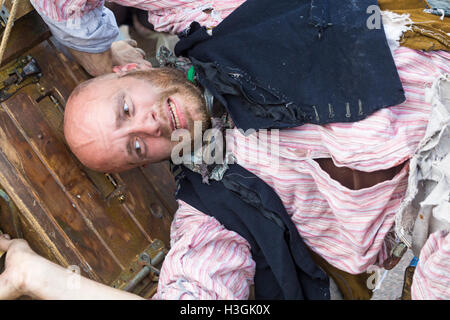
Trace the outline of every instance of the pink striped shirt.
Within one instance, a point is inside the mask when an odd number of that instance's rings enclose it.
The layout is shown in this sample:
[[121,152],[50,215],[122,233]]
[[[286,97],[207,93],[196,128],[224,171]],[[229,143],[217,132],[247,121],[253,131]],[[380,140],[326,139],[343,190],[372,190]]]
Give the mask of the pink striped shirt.
[[415,272],[411,289],[412,298],[417,299],[438,300],[436,299],[449,300],[450,298],[450,278],[449,274],[450,266],[450,238],[449,231],[442,231],[431,234],[421,251],[420,258]]
[[[445,52],[424,53],[401,47],[395,51],[395,60],[406,95],[406,101],[399,105],[380,110],[364,120],[353,123],[338,123],[321,126],[311,124],[279,132],[279,157],[271,159],[269,150],[255,138],[249,140],[236,130],[227,140],[239,164],[260,177],[277,192],[302,237],[309,247],[337,268],[352,273],[364,272],[372,265],[381,264],[387,256],[385,238],[393,226],[395,213],[399,207],[407,187],[408,168],[407,164],[392,180],[381,182],[371,187],[352,191],[333,179],[312,159],[319,158],[332,158],[336,165],[369,172],[391,168],[409,159],[415,151],[426,130],[431,105],[425,101],[425,91],[441,73],[450,73],[450,54]],[[157,294],[154,298],[229,299],[247,299],[254,274],[254,265],[248,243],[236,233],[226,230],[215,220],[180,200],[179,207],[172,225],[171,238],[171,250],[163,265]],[[450,297],[449,291],[436,289],[436,283],[448,284],[450,277],[449,271],[450,255],[449,251],[439,251],[443,245],[434,244],[429,251],[434,252],[435,260],[427,261],[431,253],[420,256],[421,264],[426,265],[427,270],[440,270],[434,274],[420,269],[413,285],[425,293],[416,295],[417,299],[426,296],[426,292],[436,290],[435,295]]]
[[[197,21],[202,25],[208,27],[213,27],[217,25],[236,8],[242,4],[246,0],[114,0],[115,3],[125,6],[135,7],[149,12],[149,22],[154,25],[155,31],[175,33],[179,33],[189,26],[192,21]],[[55,21],[64,21],[70,18],[72,14],[82,13],[83,14],[103,4],[104,0],[31,0],[33,4],[42,14]]]

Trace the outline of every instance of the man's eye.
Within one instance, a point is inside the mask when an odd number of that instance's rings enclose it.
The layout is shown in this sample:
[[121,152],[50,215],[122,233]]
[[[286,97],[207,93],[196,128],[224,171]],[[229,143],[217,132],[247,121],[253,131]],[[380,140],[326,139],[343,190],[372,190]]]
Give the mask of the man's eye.
[[126,101],[123,106],[123,110],[124,112],[127,116],[131,114],[130,113],[129,107],[126,103]]
[[142,151],[141,148],[141,147],[138,141],[136,139],[135,144],[135,149],[137,154],[140,155]]

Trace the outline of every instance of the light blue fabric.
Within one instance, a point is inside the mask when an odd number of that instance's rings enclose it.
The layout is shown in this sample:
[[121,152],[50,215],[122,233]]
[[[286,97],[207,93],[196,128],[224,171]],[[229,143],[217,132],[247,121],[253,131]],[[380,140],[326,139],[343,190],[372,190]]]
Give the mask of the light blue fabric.
[[49,18],[37,8],[35,8],[49,27],[54,37],[65,46],[80,51],[91,53],[100,53],[108,50],[119,34],[119,30],[113,13],[107,8],[103,6],[99,6],[79,18],[62,21],[59,22]]
[[428,3],[431,9],[431,13],[435,14],[436,15],[442,16],[443,12],[445,16],[450,17],[450,1],[448,0],[427,0]]

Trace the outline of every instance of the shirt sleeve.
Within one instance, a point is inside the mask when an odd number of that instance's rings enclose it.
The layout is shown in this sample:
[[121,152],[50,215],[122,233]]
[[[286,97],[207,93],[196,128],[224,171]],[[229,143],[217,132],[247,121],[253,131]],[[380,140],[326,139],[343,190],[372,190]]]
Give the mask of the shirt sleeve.
[[421,251],[419,259],[414,275],[411,290],[412,299],[431,300],[450,300],[450,233],[447,231],[440,231],[431,234]]
[[173,34],[178,34],[190,26],[193,21],[197,21],[200,25],[211,28],[216,26],[246,0],[182,0],[184,1],[176,0],[113,0],[114,2],[148,11],[148,21],[154,26],[154,30],[158,32],[167,32]]
[[103,52],[109,49],[112,43],[117,37],[119,33],[117,24],[113,13],[103,5],[104,1],[92,0],[31,0],[31,3],[49,27],[53,35],[59,42],[68,47],[76,50],[91,53],[98,53]]
[[165,299],[176,300],[180,299],[211,300],[248,299],[250,287],[253,283],[255,264],[251,257],[250,246],[247,241],[235,232],[227,230],[214,218],[199,211],[182,201],[179,201],[179,208],[176,213],[171,228],[171,248],[163,263],[159,279],[158,290],[153,299]]

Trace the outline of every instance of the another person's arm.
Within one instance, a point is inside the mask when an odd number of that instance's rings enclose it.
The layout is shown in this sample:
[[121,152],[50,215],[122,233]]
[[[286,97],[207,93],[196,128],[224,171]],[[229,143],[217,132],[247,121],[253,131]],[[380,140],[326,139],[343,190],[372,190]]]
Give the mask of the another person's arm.
[[0,235],[0,251],[7,251],[5,271],[0,276],[0,300],[9,299],[15,299],[23,295],[26,295],[36,299],[60,300],[76,300],[83,299],[87,300],[132,299],[142,299],[141,297],[130,293],[109,287],[81,276],[74,282],[74,275],[66,269],[43,258],[38,255],[31,250],[26,241],[20,239],[10,240],[3,235]]
[[[193,299],[197,300],[214,299],[247,299],[254,276],[255,264],[251,257],[250,247],[247,241],[234,232],[227,230],[216,220],[180,201],[180,206],[172,223],[171,238],[171,248],[164,262],[161,270],[157,293],[153,299]],[[73,286],[74,276],[66,269],[39,256],[31,250],[26,241],[20,239],[10,240],[0,235],[0,251],[7,251],[6,269],[0,276],[0,299],[14,299],[22,295],[28,295],[37,299],[140,299],[141,297],[96,282],[83,277],[79,277],[79,287]]]
[[140,63],[151,64],[145,60],[142,50],[136,48],[136,43],[131,41],[127,42],[122,41],[114,42],[119,33],[115,18],[112,12],[107,8],[103,6],[103,1],[99,0],[84,0],[80,1],[72,0],[61,1],[51,0],[47,1],[41,0],[30,0],[37,11],[49,27],[54,37],[62,44],[68,48],[71,53],[90,75],[95,76],[111,72],[113,66],[122,65],[129,63]]

